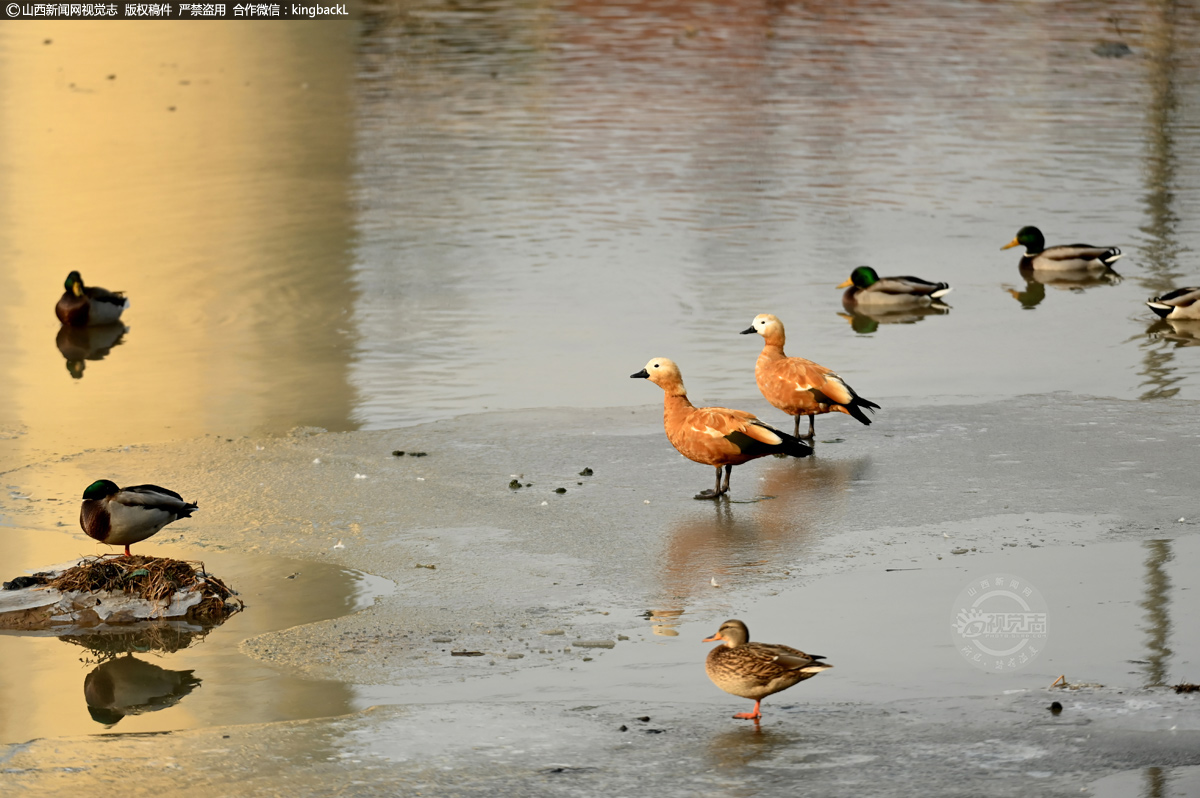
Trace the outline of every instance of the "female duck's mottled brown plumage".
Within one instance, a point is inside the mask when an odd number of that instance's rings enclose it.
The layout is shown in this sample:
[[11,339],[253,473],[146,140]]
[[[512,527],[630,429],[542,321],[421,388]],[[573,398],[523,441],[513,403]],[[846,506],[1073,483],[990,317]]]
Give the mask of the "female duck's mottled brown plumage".
[[[664,428],[669,441],[684,456],[696,462],[716,467],[716,489],[696,494],[696,499],[714,499],[728,492],[731,467],[766,455],[779,453],[804,458],[812,453],[811,447],[794,437],[763,424],[754,415],[744,411],[717,407],[695,408],[688,399],[679,369],[673,361],[665,358],[655,358],[648,362],[645,368],[630,377],[649,379],[664,390]],[[721,483],[722,466],[725,470],[724,487]]]
[[809,654],[787,646],[750,642],[748,628],[739,620],[727,620],[720,628],[718,632],[703,641],[724,643],[710,650],[706,660],[706,674],[721,689],[733,695],[755,700],[754,709],[750,712],[737,714],[732,717],[757,720],[761,717],[760,702],[766,697],[786,689],[834,666],[823,662],[824,656]]
[[[788,357],[784,354],[785,334],[782,322],[773,314],[760,314],[742,334],[759,333],[764,339],[764,346],[756,362],[755,374],[758,387],[769,403],[795,418],[794,436],[810,441],[815,435],[814,415],[834,412],[846,413],[865,425],[871,424],[871,419],[863,412],[863,408],[878,409],[879,405],[861,397],[832,370],[803,358]],[[806,436],[799,436],[800,416],[809,416],[809,431]]]

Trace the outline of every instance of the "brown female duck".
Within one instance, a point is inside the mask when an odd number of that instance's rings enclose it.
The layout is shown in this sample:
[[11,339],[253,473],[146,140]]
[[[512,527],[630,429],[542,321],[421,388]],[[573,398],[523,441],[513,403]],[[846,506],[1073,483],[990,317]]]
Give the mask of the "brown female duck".
[[786,689],[834,666],[821,661],[823,656],[809,654],[787,646],[750,642],[747,626],[739,620],[727,620],[713,636],[707,638],[702,642],[720,642],[724,644],[711,649],[706,660],[706,673],[719,688],[733,695],[755,700],[754,708],[751,712],[735,714],[733,718],[758,720],[761,716],[760,705],[764,698]]

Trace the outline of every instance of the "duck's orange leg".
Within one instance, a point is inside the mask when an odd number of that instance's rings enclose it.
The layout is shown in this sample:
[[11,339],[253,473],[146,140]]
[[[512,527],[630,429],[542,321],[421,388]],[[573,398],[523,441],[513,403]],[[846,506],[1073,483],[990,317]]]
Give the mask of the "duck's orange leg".
[[751,712],[741,713],[736,714],[732,717],[736,719],[750,719],[757,720],[761,718],[760,707],[761,700],[756,700],[754,708]]

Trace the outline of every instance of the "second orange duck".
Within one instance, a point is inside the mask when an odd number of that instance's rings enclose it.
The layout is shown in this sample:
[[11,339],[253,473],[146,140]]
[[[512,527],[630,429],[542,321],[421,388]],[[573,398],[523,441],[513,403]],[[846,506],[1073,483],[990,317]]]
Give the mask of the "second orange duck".
[[[759,333],[764,339],[764,346],[756,362],[755,374],[758,387],[769,403],[795,418],[795,437],[811,441],[815,435],[814,415],[835,412],[846,413],[865,425],[871,424],[871,419],[864,413],[864,409],[879,409],[879,405],[861,397],[832,370],[803,358],[788,357],[784,354],[785,334],[782,322],[773,314],[760,314],[742,334]],[[803,437],[799,434],[800,416],[809,416],[809,433]]]
[[[667,358],[654,358],[630,378],[647,378],[664,390],[664,428],[669,441],[684,456],[691,460],[716,467],[716,484],[714,490],[706,490],[696,495],[695,499],[716,499],[728,492],[731,467],[763,456],[780,453],[802,458],[812,454],[812,448],[794,437],[765,425],[752,414],[744,411],[717,407],[696,408],[688,399],[678,366]],[[724,468],[724,483],[722,487],[722,468]]]

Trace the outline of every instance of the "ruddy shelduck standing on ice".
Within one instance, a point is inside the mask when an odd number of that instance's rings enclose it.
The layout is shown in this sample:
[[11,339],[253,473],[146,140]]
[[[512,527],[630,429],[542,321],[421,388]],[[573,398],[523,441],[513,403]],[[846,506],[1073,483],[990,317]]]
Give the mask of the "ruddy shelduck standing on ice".
[[[878,409],[879,405],[861,397],[832,370],[802,358],[788,357],[784,354],[785,335],[783,323],[773,314],[760,314],[742,334],[759,333],[764,339],[764,345],[756,363],[755,374],[758,388],[770,404],[795,418],[795,437],[811,441],[815,435],[814,415],[837,411],[848,414],[865,425],[870,425],[871,419],[863,412],[863,408]],[[809,416],[809,433],[803,437],[799,434],[801,416]]]
[[[716,499],[728,492],[732,467],[766,455],[781,453],[801,458],[812,454],[812,448],[794,437],[763,424],[754,415],[744,411],[717,407],[695,408],[688,399],[678,366],[667,358],[654,358],[630,378],[647,378],[664,390],[664,428],[669,441],[684,456],[692,461],[716,467],[716,484],[714,490],[706,490],[696,495],[695,499]],[[724,466],[724,486],[720,476]]]

